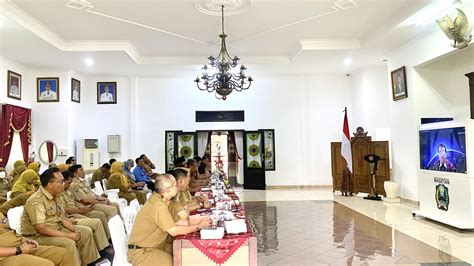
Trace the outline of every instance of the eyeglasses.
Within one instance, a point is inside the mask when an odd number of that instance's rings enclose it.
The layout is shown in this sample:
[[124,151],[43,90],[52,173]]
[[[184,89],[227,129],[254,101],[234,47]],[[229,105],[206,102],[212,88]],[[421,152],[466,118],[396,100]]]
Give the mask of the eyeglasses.
[[65,180],[63,179],[59,180],[56,180],[50,181],[51,183],[56,182],[60,182],[58,183],[64,184],[65,182]]

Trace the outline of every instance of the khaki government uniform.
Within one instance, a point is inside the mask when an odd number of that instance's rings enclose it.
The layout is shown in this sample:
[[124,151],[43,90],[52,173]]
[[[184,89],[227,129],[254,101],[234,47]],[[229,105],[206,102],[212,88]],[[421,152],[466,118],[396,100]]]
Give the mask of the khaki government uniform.
[[[109,238],[110,240],[110,232],[108,226],[108,221],[106,215],[102,212],[93,210],[81,216],[85,216],[88,218],[95,218],[100,219],[101,222],[106,234],[108,240]],[[67,206],[67,208],[80,208],[79,204],[75,201],[72,193],[69,188],[68,190],[63,192],[63,199],[65,202],[65,206]]]
[[112,173],[108,180],[108,187],[111,189],[119,189],[118,196],[127,200],[128,203],[137,198],[137,196],[134,192],[130,192],[128,186],[128,181],[126,177],[123,174],[119,173]]
[[145,170],[145,174],[151,178],[151,179],[155,179],[158,175],[158,174],[153,172],[154,167],[152,167],[149,165],[145,163],[143,165],[143,169]]
[[[21,265],[54,266],[52,265],[69,266],[74,266],[72,259],[68,256],[68,252],[65,248],[50,246],[39,246],[38,250],[30,254],[23,254],[4,257],[0,257],[0,266]],[[16,235],[15,231],[9,228],[7,218],[0,212],[0,247],[15,247],[20,245],[23,243],[23,239]]]
[[94,188],[95,186],[94,182],[98,181],[103,182],[101,181],[105,178],[104,177],[102,173],[101,168],[100,168],[96,170],[95,170],[92,176],[91,183],[91,187]]
[[[92,229],[95,242],[98,250],[102,250],[109,245],[108,240],[109,238],[104,229],[101,219],[97,218],[90,218],[87,216],[79,214],[72,214],[66,216],[72,217],[76,220],[78,225],[86,226]],[[68,197],[65,191],[59,194],[59,200],[64,208],[72,208],[77,209],[77,206],[75,205],[75,201],[71,201]],[[104,214],[100,212],[96,212],[101,214],[103,218],[107,223],[107,220]],[[94,212],[96,211],[91,211]]]
[[[81,233],[81,238],[76,242],[68,237],[53,237],[40,234],[36,230],[35,225],[42,224],[50,228],[58,230],[69,234],[71,231],[63,226],[61,221],[65,214],[60,202],[41,186],[38,191],[33,194],[27,201],[25,207],[21,220],[22,232],[23,236],[27,237],[31,237],[39,243],[43,245],[49,245],[63,247],[67,249],[70,257],[74,259],[75,265],[80,265],[82,260],[82,265],[86,265],[95,261],[100,258],[94,239],[92,231],[89,227],[78,225],[74,228]],[[79,253],[77,252],[79,248]]]
[[136,245],[135,249],[129,249],[128,254],[129,261],[134,265],[138,265],[143,266],[160,264],[161,265],[172,265],[173,261],[172,256],[172,243],[167,242],[169,235],[166,231],[175,226],[175,223],[168,209],[169,203],[164,201],[161,195],[155,192],[144,205],[140,210],[135,220],[129,240],[129,245]]
[[7,192],[10,190],[9,185],[7,178],[7,177],[0,179],[0,203],[4,203],[2,202],[6,201]]
[[[89,197],[96,199],[98,198],[96,194],[88,187],[87,187],[85,183],[78,178],[73,178],[73,182],[68,190],[69,190],[75,201],[79,202],[83,199]],[[119,213],[119,207],[117,203],[111,201],[111,205],[103,204],[94,204],[93,209],[96,211],[101,211],[106,215],[108,220]]]
[[31,192],[24,193],[19,195],[4,203],[0,206],[0,210],[6,217],[7,215],[9,210],[16,207],[20,206],[24,206],[29,198],[34,192],[35,191],[31,191]]

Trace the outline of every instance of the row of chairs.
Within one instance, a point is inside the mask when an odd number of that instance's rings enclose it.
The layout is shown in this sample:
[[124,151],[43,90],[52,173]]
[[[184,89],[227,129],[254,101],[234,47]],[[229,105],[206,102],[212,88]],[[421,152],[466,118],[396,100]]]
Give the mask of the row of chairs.
[[[126,200],[118,197],[119,189],[107,189],[107,180],[103,180],[103,182],[98,181],[94,183],[95,187],[95,192],[100,195],[102,194],[106,194],[109,200],[118,203],[121,217],[117,215],[111,218],[108,222],[109,229],[110,231],[115,254],[114,257],[113,265],[130,265],[127,258],[128,244],[128,239],[137,214],[141,206],[136,199],[130,202],[128,206]],[[24,206],[19,206],[9,210],[7,214],[10,228],[16,231],[17,234],[21,235],[21,217],[24,210]],[[92,175],[86,175],[86,183],[90,186],[91,176]],[[7,198],[9,201],[11,192],[7,192]]]
[[[111,235],[112,241],[114,248],[114,254],[113,265],[130,265],[127,258],[128,244],[128,235],[122,219],[117,215],[108,220],[108,224]],[[24,210],[24,206],[19,206],[9,210],[7,215],[9,222],[10,228],[16,231],[17,234],[21,235],[21,217]]]

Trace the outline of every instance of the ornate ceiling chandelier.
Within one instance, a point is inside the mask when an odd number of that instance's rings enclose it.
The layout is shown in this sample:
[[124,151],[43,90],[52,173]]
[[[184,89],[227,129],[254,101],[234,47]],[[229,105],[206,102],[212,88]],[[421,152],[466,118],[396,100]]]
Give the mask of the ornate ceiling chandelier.
[[211,56],[208,57],[209,63],[203,66],[204,72],[194,80],[196,83],[198,88],[203,91],[214,92],[217,99],[226,100],[227,96],[234,91],[240,91],[248,89],[250,87],[253,80],[251,76],[246,76],[244,72],[247,68],[243,65],[238,66],[240,58],[236,56],[232,59],[227,51],[225,39],[227,36],[224,31],[224,5],[222,5],[222,32],[219,36],[221,39],[221,48],[217,57]]

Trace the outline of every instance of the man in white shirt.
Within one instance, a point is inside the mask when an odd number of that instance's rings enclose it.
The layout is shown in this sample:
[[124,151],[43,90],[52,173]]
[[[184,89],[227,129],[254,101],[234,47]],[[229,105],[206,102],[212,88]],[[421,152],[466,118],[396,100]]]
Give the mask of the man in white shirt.
[[45,89],[42,93],[41,91],[40,98],[42,100],[56,100],[57,98],[57,94],[56,92],[51,90],[51,86],[50,82],[46,82],[45,86],[44,87]]
[[19,96],[19,89],[17,85],[16,84],[12,84],[10,87],[10,95],[13,96]]
[[105,85],[104,91],[105,92],[101,93],[100,97],[100,101],[103,102],[111,102],[115,101],[113,99],[113,94],[109,92],[109,88],[108,85]]
[[76,86],[73,90],[73,94],[72,97],[74,101],[79,101],[79,92],[77,87]]

